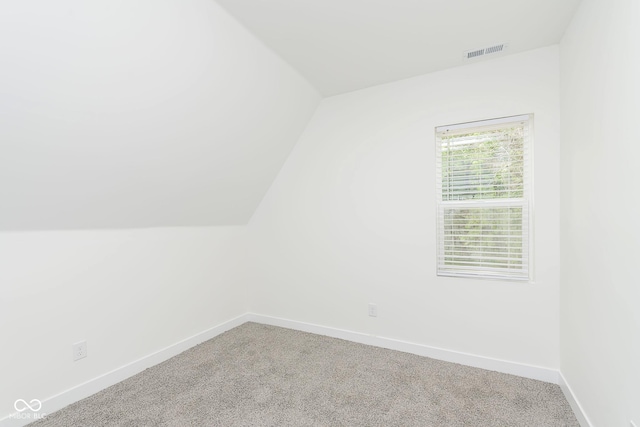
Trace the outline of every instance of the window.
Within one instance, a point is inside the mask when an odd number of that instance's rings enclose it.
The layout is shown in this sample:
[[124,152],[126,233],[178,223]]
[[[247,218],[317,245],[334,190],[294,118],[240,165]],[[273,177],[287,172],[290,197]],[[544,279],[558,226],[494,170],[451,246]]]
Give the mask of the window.
[[453,276],[525,280],[530,279],[530,243],[531,179],[530,160],[532,115],[525,115],[440,127],[436,128],[437,162],[437,274],[443,276]]

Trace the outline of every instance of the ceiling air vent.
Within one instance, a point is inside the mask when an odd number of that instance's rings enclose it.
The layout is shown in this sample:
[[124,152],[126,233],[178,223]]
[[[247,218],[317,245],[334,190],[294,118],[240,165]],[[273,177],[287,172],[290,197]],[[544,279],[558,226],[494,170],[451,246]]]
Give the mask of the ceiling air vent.
[[469,60],[488,55],[499,53],[504,51],[507,47],[507,43],[501,43],[478,49],[469,50],[464,52],[464,58]]

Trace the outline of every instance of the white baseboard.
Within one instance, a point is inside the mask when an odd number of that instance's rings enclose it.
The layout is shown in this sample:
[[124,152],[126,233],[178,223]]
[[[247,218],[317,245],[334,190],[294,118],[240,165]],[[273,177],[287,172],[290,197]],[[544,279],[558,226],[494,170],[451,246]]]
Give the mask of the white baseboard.
[[[398,340],[313,324],[251,313],[246,313],[128,364],[42,401],[42,408],[49,414],[94,394],[181,353],[188,349],[249,321],[317,334],[404,352],[460,364],[558,384],[559,382],[577,417],[582,415],[585,421],[580,420],[582,427],[591,427],[567,384],[556,370],[449,350]],[[20,419],[10,415],[0,420],[0,427],[21,427],[35,420],[32,419]]]
[[[203,342],[215,337],[248,321],[250,316],[244,314],[167,347],[135,361],[46,399],[42,401],[42,412],[50,414],[64,407],[90,396],[102,390],[126,379],[144,370],[169,359]],[[0,420],[0,427],[20,427],[34,421],[34,419],[19,419],[14,413]]]
[[581,427],[593,427],[593,426],[575,395],[572,389],[560,371],[559,374],[559,384],[563,393],[565,397],[569,403]]
[[557,370],[486,357],[433,347],[425,345],[355,332],[285,319],[251,313],[247,316],[249,321],[307,332],[346,340],[355,342],[409,353],[440,360],[518,376],[558,384],[559,379]]

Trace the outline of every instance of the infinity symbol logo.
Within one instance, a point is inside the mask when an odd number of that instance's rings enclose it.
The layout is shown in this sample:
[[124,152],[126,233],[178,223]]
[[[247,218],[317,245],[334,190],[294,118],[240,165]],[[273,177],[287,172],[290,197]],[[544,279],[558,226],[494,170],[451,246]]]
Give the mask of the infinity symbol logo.
[[28,409],[33,412],[37,412],[41,409],[42,405],[41,401],[37,399],[34,399],[29,402],[22,399],[17,399],[14,404],[14,408],[19,412],[23,412]]

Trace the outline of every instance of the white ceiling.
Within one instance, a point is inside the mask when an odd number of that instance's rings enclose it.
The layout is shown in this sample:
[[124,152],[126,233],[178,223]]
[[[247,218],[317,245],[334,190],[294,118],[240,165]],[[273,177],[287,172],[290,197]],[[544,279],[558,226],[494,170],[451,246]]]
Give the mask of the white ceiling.
[[0,230],[35,230],[227,225],[247,224],[319,103],[320,95],[281,59],[249,33],[212,0],[58,0],[0,1]]
[[[33,0],[0,2],[0,230],[69,229],[247,224],[322,98],[301,75],[327,96],[462,64],[462,51],[495,42],[509,42],[512,53],[558,42],[579,0],[217,0],[92,0]],[[259,35],[264,44],[250,34],[245,27]]]
[[325,96],[342,93],[464,64],[462,52],[490,44],[506,42],[510,45],[507,53],[514,53],[558,43],[580,0],[217,0],[225,9],[294,67]]

